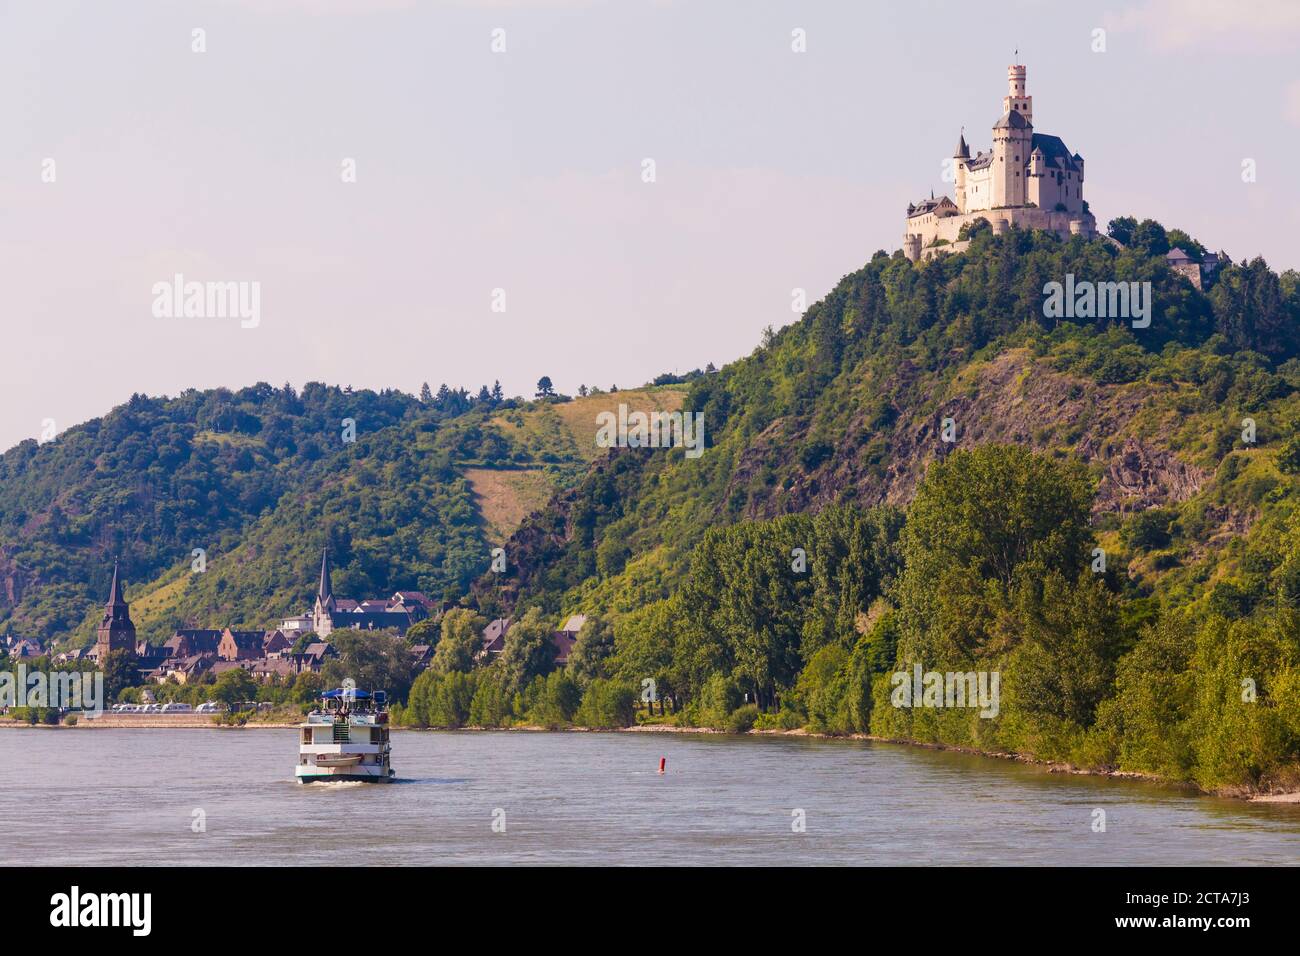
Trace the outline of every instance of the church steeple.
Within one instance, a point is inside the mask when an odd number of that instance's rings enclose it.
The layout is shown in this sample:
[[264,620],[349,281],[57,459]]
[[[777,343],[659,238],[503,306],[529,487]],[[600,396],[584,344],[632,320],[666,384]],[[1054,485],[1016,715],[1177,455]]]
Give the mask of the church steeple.
[[318,592],[313,609],[312,615],[314,632],[320,637],[325,638],[332,631],[332,614],[336,607],[336,603],[332,593],[332,585],[330,571],[329,552],[327,548],[323,549]]
[[332,597],[332,586],[330,573],[329,554],[327,547],[322,553],[320,580],[318,588],[318,597],[322,602]]
[[136,634],[134,625],[129,616],[129,606],[124,598],[118,562],[115,558],[113,576],[109,595],[96,635],[96,655],[99,661],[103,662],[110,651],[123,650],[135,654]]
[[126,605],[122,592],[119,574],[119,562],[115,557],[112,581],[110,589],[110,595],[106,606],[110,611],[118,605]]

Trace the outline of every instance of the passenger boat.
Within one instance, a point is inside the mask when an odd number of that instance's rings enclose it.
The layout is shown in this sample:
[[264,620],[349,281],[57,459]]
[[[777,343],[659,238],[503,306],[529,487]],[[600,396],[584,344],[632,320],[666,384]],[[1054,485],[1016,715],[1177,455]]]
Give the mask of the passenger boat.
[[323,692],[320,707],[308,714],[305,722],[299,725],[300,735],[299,763],[295,770],[296,779],[301,783],[358,781],[367,782],[391,782],[395,775],[390,764],[390,743],[386,694],[382,691],[370,692],[348,687]]

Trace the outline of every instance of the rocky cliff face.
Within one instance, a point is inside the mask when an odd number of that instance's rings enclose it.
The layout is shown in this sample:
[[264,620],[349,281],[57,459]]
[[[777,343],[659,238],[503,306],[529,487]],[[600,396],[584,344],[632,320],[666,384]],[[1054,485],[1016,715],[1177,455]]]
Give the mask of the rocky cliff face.
[[[1213,472],[1176,454],[1154,422],[1170,406],[1160,387],[1147,384],[1104,385],[1056,370],[1026,350],[1015,349],[961,368],[948,377],[906,365],[894,369],[884,383],[864,388],[860,408],[836,419],[849,424],[813,440],[809,421],[783,418],[773,421],[739,452],[724,491],[708,503],[717,520],[733,520],[728,504],[743,499],[742,516],[753,519],[817,510],[836,501],[853,500],[865,507],[883,503],[907,506],[932,462],[956,449],[991,443],[1019,444],[1039,452],[1075,455],[1090,465],[1097,482],[1093,515],[1124,514],[1186,501],[1207,486]],[[481,582],[474,589],[482,597],[492,593],[508,607],[518,595],[563,589],[554,570],[563,565],[570,573],[585,560],[591,575],[605,532],[597,530],[594,547],[580,546],[577,525],[591,525],[593,509],[606,512],[610,519],[635,510],[635,497],[643,490],[645,451],[617,450],[595,462],[581,484],[557,495],[539,512],[528,518],[506,546],[513,573]],[[1222,515],[1206,511],[1206,519],[1219,524],[1216,541],[1247,531],[1256,516],[1227,510]],[[810,468],[802,450],[821,443],[821,458]],[[943,441],[944,419],[954,422],[956,442]],[[882,393],[892,406],[881,413]]]
[[[832,455],[816,468],[795,477],[788,487],[751,497],[746,516],[761,519],[783,513],[814,510],[849,493],[866,506],[885,502],[906,506],[931,462],[954,449],[990,443],[1018,444],[1042,452],[1065,450],[1094,465],[1099,477],[1094,513],[1126,513],[1187,500],[1201,489],[1212,473],[1181,459],[1170,450],[1133,434],[1135,420],[1154,394],[1147,385],[1105,386],[1052,370],[1021,349],[1003,353],[950,386],[916,381],[913,370],[901,369],[892,384],[900,391],[920,391],[919,400],[909,400],[914,410],[896,408],[899,417],[889,430],[873,432],[863,413],[835,443]],[[783,457],[806,438],[785,420],[773,423],[745,450],[734,472],[728,492],[747,487],[764,464]],[[957,441],[943,441],[943,420],[951,418]],[[873,450],[868,447],[876,438],[884,441]]]
[[30,572],[20,566],[14,558],[4,549],[0,547],[0,610],[7,610],[17,606],[28,588],[40,582]]

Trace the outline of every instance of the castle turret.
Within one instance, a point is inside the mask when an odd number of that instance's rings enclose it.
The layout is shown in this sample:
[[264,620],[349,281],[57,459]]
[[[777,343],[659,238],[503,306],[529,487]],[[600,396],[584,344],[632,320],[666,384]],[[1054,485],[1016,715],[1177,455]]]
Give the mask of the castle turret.
[[993,127],[993,145],[992,208],[1026,205],[1027,192],[1025,171],[1028,164],[1033,134],[1031,126],[1020,112],[1013,110],[1004,114]]
[[959,142],[954,153],[954,180],[955,202],[959,211],[964,213],[966,209],[966,182],[967,164],[970,158],[970,152],[964,137],[964,130],[959,136]]
[[1032,111],[1032,97],[1026,95],[1027,77],[1027,71],[1025,65],[1010,65],[1008,69],[1008,96],[1004,97],[1003,104],[1003,113],[1014,112],[1020,113],[1032,127],[1033,122]]
[[1026,95],[1026,66],[1012,64],[1008,69],[1008,95],[1003,100],[1003,115],[993,128],[994,154],[993,207],[1026,205],[1028,193],[1025,171],[1033,138],[1032,123],[1032,97]]

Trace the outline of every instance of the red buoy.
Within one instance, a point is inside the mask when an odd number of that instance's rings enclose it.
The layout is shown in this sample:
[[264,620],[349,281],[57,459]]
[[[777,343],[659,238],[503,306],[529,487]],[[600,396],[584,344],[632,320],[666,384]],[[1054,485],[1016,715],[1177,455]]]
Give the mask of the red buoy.
[[666,766],[666,757],[661,757],[659,764],[658,774],[665,774]]

